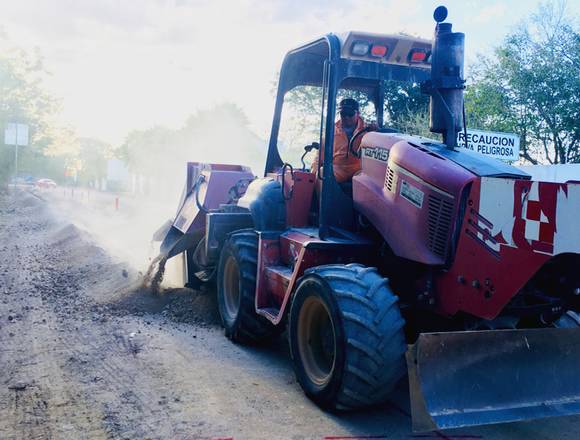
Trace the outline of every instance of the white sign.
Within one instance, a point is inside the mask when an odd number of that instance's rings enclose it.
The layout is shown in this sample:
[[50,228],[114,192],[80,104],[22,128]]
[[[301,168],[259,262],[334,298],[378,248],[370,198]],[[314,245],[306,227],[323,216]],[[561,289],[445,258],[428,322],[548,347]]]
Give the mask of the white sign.
[[4,143],[6,145],[12,145],[27,146],[29,142],[29,129],[28,125],[24,124],[14,123],[7,123],[5,128]]
[[463,131],[459,132],[457,142],[459,147],[463,147],[482,154],[489,157],[510,161],[515,161],[519,159],[520,139],[518,135],[510,133],[501,133],[467,129],[467,146],[465,146],[465,136]]

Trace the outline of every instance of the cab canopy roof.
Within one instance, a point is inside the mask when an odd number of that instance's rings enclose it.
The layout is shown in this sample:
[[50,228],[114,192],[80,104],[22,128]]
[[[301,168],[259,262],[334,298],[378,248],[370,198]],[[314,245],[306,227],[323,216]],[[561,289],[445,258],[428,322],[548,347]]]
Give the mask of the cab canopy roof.
[[378,63],[384,63],[430,69],[430,58],[432,45],[431,41],[414,37],[403,35],[396,35],[378,34],[352,31],[347,33],[337,35],[341,48],[340,57],[347,59],[368,61]]
[[322,86],[326,61],[334,67],[338,67],[340,82],[348,77],[351,83],[367,80],[375,82],[379,80],[394,80],[420,82],[430,77],[432,41],[404,35],[379,34],[351,31],[343,34],[329,34],[288,52],[284,60],[280,80],[283,92],[300,85]]

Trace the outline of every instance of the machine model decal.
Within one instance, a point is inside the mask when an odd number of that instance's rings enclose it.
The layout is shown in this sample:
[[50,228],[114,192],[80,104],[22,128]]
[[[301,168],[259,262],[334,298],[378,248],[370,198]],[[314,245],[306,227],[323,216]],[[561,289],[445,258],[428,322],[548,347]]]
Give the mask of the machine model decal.
[[416,187],[409,184],[406,180],[402,180],[400,192],[400,195],[407,200],[417,207],[422,209],[424,194],[421,190]]
[[375,160],[382,162],[387,162],[389,155],[389,150],[384,148],[378,147],[363,147],[363,157]]

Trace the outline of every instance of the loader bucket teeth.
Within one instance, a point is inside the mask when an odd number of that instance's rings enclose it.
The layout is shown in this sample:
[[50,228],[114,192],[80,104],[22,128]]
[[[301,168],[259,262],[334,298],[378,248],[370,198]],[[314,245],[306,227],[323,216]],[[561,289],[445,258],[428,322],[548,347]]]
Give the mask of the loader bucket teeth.
[[442,429],[508,422],[580,413],[580,379],[577,372],[580,361],[580,329],[576,328],[546,329],[435,333],[422,334],[407,353],[413,425],[413,431],[420,432]]

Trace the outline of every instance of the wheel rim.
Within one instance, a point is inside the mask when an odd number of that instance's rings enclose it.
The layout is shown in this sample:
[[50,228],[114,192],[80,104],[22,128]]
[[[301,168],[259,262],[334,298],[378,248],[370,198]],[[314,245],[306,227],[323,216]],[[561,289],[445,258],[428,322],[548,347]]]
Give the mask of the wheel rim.
[[232,255],[227,260],[225,265],[223,283],[223,295],[225,311],[228,316],[228,318],[232,320],[236,318],[238,314],[240,301],[240,276],[239,267],[236,260]]
[[335,368],[336,348],[336,339],[334,326],[328,309],[326,305],[320,298],[310,296],[304,302],[299,313],[298,324],[297,339],[299,352],[303,367],[306,374],[311,381],[318,386],[322,386],[329,382]]

